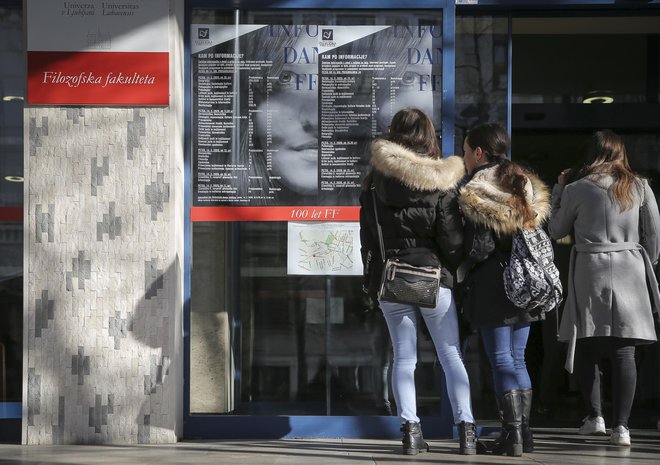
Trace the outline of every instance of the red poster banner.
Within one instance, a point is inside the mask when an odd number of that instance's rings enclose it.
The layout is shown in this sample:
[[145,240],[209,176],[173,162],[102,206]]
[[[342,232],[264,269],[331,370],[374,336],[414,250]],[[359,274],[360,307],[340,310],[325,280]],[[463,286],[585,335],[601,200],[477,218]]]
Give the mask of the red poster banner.
[[360,207],[352,206],[271,206],[249,207],[191,207],[191,222],[245,221],[340,221],[344,222],[359,221]]
[[23,207],[0,207],[0,222],[23,222],[24,213],[23,211]]
[[107,105],[169,105],[169,60],[167,52],[70,52],[28,51],[28,104],[50,104],[61,105],[74,104]]

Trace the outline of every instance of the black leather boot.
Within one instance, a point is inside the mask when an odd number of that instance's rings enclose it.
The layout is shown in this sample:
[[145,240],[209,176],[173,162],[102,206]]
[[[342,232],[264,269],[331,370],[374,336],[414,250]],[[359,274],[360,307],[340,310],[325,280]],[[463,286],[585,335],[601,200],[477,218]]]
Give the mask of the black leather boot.
[[477,452],[476,427],[474,423],[462,422],[458,424],[459,444],[459,453],[462,455],[475,455]]
[[502,430],[499,438],[497,438],[491,447],[490,451],[492,454],[499,455],[505,454],[511,457],[521,457],[523,450],[522,434],[520,427],[522,423],[522,400],[520,396],[520,391],[514,390],[505,392],[500,400],[500,406],[502,409]]
[[403,443],[403,455],[416,455],[420,452],[429,451],[429,445],[424,441],[421,429],[420,423],[416,422],[408,421],[401,425],[401,432],[403,432],[402,445]]
[[499,436],[488,446],[488,451],[496,455],[501,455],[506,453],[506,438],[507,434],[504,428],[503,417],[503,413],[501,405],[501,398],[496,395],[496,400],[498,409],[498,413],[501,426]]
[[520,391],[518,390],[504,392],[501,401],[503,416],[503,426],[506,436],[505,443],[506,455],[518,457],[522,455],[523,447],[521,430],[522,416],[522,405]]
[[532,389],[520,390],[520,392],[522,407],[521,432],[523,443],[523,452],[527,453],[529,452],[533,452],[534,448],[534,444],[533,435],[530,426],[530,416],[532,405],[532,399],[533,393]]

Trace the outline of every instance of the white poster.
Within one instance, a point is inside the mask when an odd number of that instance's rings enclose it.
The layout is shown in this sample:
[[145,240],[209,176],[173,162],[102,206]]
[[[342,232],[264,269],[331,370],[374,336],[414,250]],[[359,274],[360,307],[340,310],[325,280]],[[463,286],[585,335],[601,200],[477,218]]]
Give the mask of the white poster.
[[360,224],[355,222],[288,222],[287,273],[291,275],[362,275],[363,271],[360,253]]
[[169,48],[168,40],[169,0],[94,0],[76,1],[54,0],[28,0],[26,7],[28,22],[27,51],[96,51],[147,52],[167,52]]

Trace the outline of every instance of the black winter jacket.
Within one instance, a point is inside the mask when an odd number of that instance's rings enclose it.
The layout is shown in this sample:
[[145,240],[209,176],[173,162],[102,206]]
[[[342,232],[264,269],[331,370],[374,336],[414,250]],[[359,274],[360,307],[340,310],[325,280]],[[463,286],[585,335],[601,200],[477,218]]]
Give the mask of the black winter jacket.
[[[465,220],[465,259],[459,267],[457,274],[461,284],[458,299],[461,303],[463,314],[473,327],[507,325],[541,320],[545,318],[542,312],[528,313],[512,304],[504,292],[503,273],[503,264],[510,257],[513,232],[523,227],[524,221],[522,212],[516,210],[511,194],[503,190],[496,177],[497,164],[489,164],[476,169],[472,176],[461,182],[458,201]],[[549,188],[532,172],[525,171],[528,181],[525,189],[527,202],[537,214],[534,222],[535,226],[541,225],[546,219],[550,210]]]
[[375,301],[382,273],[383,260],[381,256],[373,202],[374,194],[387,258],[396,257],[407,263],[423,266],[442,265],[441,283],[451,289],[454,281],[454,271],[462,259],[463,243],[462,221],[458,207],[456,185],[465,173],[463,161],[458,157],[434,159],[420,155],[409,149],[387,140],[377,140],[371,146],[371,170],[365,179],[360,199],[361,250],[364,267],[364,289]]

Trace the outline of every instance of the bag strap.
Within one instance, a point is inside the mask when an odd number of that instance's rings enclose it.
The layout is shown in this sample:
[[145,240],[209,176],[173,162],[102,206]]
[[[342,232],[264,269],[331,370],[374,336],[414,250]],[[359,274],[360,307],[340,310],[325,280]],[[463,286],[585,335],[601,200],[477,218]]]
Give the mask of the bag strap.
[[555,301],[555,307],[554,307],[556,314],[556,335],[559,339],[559,309],[561,302],[557,296],[555,290],[552,279],[547,272],[543,266],[540,267],[543,271],[547,282],[550,284],[552,293]]
[[377,211],[376,200],[375,189],[372,184],[371,190],[373,203],[373,207],[376,223],[379,243],[382,262],[385,263],[386,259],[385,258],[385,251],[381,225],[380,225]]

